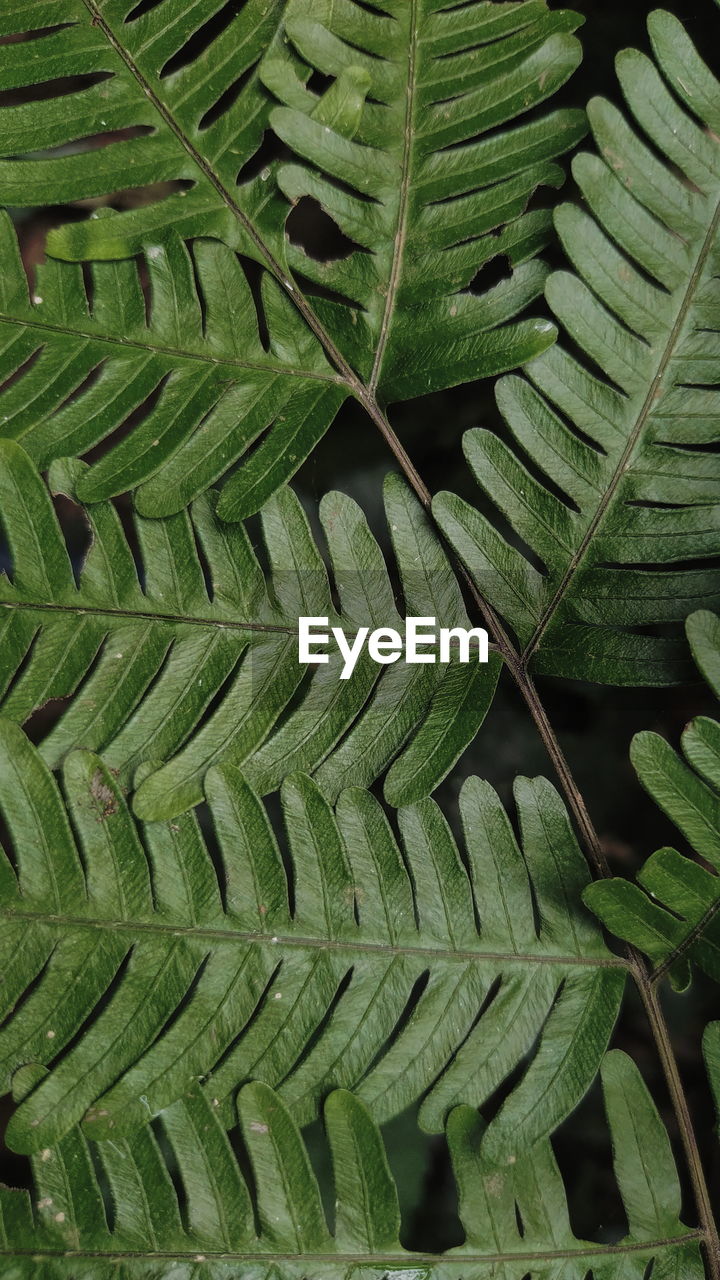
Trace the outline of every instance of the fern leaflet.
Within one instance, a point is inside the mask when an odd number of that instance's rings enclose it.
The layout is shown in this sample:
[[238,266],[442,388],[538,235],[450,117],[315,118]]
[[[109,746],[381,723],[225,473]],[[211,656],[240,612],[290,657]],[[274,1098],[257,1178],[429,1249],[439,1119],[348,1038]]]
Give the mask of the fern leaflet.
[[88,751],[71,753],[62,772],[68,809],[50,772],[18,727],[1,721],[0,804],[16,850],[17,870],[5,856],[2,865],[4,1013],[10,1016],[0,1031],[0,1059],[6,1083],[27,1060],[51,1067],[9,1121],[8,1142],[32,1152],[60,1138],[80,1119],[90,1134],[110,1138],[133,1131],[180,1097],[197,1076],[209,1076],[204,1089],[228,1115],[237,1086],[250,1078],[277,1085],[299,1123],[313,1119],[322,1096],[333,1086],[353,1087],[380,1120],[392,1116],[424,1094],[421,1122],[436,1131],[456,1099],[479,1104],[530,1055],[525,1072],[485,1135],[488,1157],[528,1149],[570,1112],[592,1081],[610,1036],[624,985],[624,964],[612,956],[578,898],[589,877],[559,797],[545,780],[518,782],[516,796],[523,831],[524,857],[495,792],[476,778],[466,784],[461,802],[470,878],[440,809],[430,799],[399,812],[403,853],[378,801],[360,789],[344,791],[334,812],[313,782],[303,774],[287,780],[281,793],[293,870],[286,869],[264,809],[239,772],[227,764],[205,779],[214,839],[203,837],[194,816],[136,827],[112,772]]
[[[588,1274],[621,1280],[648,1274],[702,1280],[703,1268],[696,1236],[680,1220],[680,1187],[670,1144],[652,1100],[632,1061],[618,1051],[607,1056],[602,1069],[606,1110],[615,1147],[615,1172],[629,1227],[626,1238],[611,1246],[579,1241],[572,1231],[563,1182],[549,1142],[541,1142],[514,1166],[490,1170],[477,1158],[483,1123],[472,1107],[458,1106],[448,1116],[447,1134],[458,1190],[464,1243],[440,1258],[410,1253],[402,1247],[397,1197],[379,1131],[360,1102],[344,1090],[332,1092],[323,1108],[336,1191],[334,1231],[330,1232],[309,1158],[290,1112],[277,1094],[262,1084],[247,1084],[239,1093],[236,1115],[252,1168],[251,1193],[211,1103],[194,1090],[162,1115],[163,1147],[148,1128],[116,1141],[89,1145],[77,1129],[33,1159],[37,1210],[31,1208],[27,1194],[0,1190],[0,1252],[9,1259],[11,1280],[35,1280],[48,1266],[59,1280],[105,1280],[120,1273],[126,1277],[191,1275],[197,1280],[229,1280],[242,1272],[262,1280],[285,1280],[414,1277],[433,1280],[560,1280]],[[183,1213],[166,1167],[168,1143],[182,1183],[186,1205]],[[100,1175],[109,1188],[114,1222],[109,1228]]]

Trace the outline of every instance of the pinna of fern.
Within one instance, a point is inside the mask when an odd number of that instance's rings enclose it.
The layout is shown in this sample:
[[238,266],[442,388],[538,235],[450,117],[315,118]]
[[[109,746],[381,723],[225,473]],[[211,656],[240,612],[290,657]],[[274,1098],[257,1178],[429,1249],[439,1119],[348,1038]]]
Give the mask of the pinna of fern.
[[[664,1280],[700,1280],[704,1273],[697,1236],[681,1222],[680,1186],[668,1138],[648,1091],[631,1059],[616,1050],[605,1058],[602,1072],[606,1111],[613,1141],[615,1174],[627,1222],[627,1235],[611,1246],[579,1240],[573,1232],[562,1178],[549,1141],[541,1142],[512,1166],[489,1168],[478,1155],[484,1124],[474,1108],[458,1105],[448,1116],[447,1136],[458,1193],[463,1243],[441,1256],[414,1253],[403,1247],[398,1199],[380,1133],[365,1107],[350,1093],[337,1089],[325,1100],[324,1119],[332,1160],[335,1195],[333,1224],[328,1224],[313,1168],[292,1115],[277,1094],[263,1084],[246,1084],[237,1097],[237,1120],[247,1159],[241,1170],[211,1102],[195,1088],[164,1112],[157,1135],[148,1126],[127,1138],[90,1144],[77,1129],[33,1158],[35,1207],[26,1193],[0,1189],[0,1251],[8,1280],[107,1280],[120,1274],[128,1280],[230,1280],[240,1275],[259,1280],[351,1280],[400,1280],[565,1280],[590,1274],[610,1280],[639,1280],[650,1272]],[[718,1046],[717,1025],[707,1036],[708,1065],[712,1067]],[[33,1068],[20,1072],[16,1089],[21,1093]]]
[[[500,379],[496,394],[511,437],[509,444],[487,429],[473,429],[464,438],[465,455],[489,509],[488,514],[450,493],[438,495],[432,507],[439,524],[467,566],[481,592],[512,631],[523,670],[626,685],[662,685],[694,678],[681,625],[691,611],[719,606],[717,555],[720,455],[714,447],[720,410],[720,302],[717,277],[720,258],[720,82],[702,61],[680,21],[659,10],[648,21],[654,57],[627,49],[616,62],[627,114],[605,99],[594,99],[587,110],[596,148],[576,155],[571,167],[585,203],[560,205],[554,219],[572,269],[551,274],[545,293],[562,331],[559,343],[528,364],[523,375]],[[513,530],[508,536],[492,513],[498,511]]]
[[[296,496],[286,487],[265,505],[261,519],[267,570],[263,569],[246,530],[217,518],[215,493],[204,494],[187,512],[151,521],[136,514],[127,534],[112,502],[98,502],[82,509],[92,539],[76,577],[48,489],[19,444],[0,441],[0,515],[13,563],[1,579],[0,711],[8,718],[24,724],[51,698],[68,702],[40,744],[43,758],[54,769],[76,745],[99,752],[127,788],[135,784],[138,766],[151,762],[133,796],[135,812],[147,819],[172,818],[202,799],[204,778],[212,764],[240,764],[254,790],[267,795],[293,772],[311,773],[331,800],[350,784],[369,786],[389,768],[384,791],[393,804],[406,804],[431,793],[478,731],[491,702],[501,666],[494,652],[487,663],[377,666],[365,652],[348,681],[340,680],[341,658],[336,651],[326,666],[307,668],[298,662],[298,616],[326,616],[351,636],[360,625],[402,627],[393,581],[400,579],[406,615],[439,617],[446,626],[469,626],[460,588],[437,534],[417,501],[398,477],[388,476],[384,501],[395,561],[386,560],[357,505],[342,493],[328,494],[319,505],[326,557]],[[88,472],[84,464],[69,459],[52,464],[49,488],[74,500]]]
[[135,823],[114,774],[88,751],[70,753],[59,785],[17,725],[0,721],[0,807],[13,844],[0,865],[3,982],[0,1070],[7,1086],[28,1061],[40,1068],[7,1126],[7,1140],[13,1149],[34,1153],[59,1140],[79,1121],[89,1137],[113,1140],[132,1133],[175,1102],[197,1079],[228,1125],[237,1086],[254,1078],[276,1087],[300,1124],[313,1120],[328,1089],[350,1087],[381,1121],[420,1099],[422,1127],[436,1133],[457,1101],[482,1106],[506,1080],[514,1084],[483,1138],[484,1159],[511,1164],[569,1115],[592,1083],[610,1038],[624,987],[625,963],[611,954],[580,897],[589,875],[560,799],[545,779],[517,781],[521,845],[494,790],[476,778],[465,783],[460,803],[465,836],[463,857],[438,806],[431,799],[398,811],[399,837],[376,799],[358,787],[343,792],[334,809],[306,775],[288,779],[280,792],[289,848],[283,858],[265,809],[240,773],[230,765],[211,769],[205,783],[209,809],[203,833],[194,814],[167,823]]

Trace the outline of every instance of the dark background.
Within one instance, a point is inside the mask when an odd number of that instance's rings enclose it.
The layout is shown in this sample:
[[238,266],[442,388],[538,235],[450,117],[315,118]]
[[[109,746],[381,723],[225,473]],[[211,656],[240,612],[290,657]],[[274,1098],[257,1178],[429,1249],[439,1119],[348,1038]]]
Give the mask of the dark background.
[[[633,734],[648,727],[662,733],[677,745],[682,728],[695,713],[716,710],[703,686],[668,690],[617,690],[544,680],[539,687],[615,871],[629,875],[656,847],[678,843],[678,835],[640,789],[627,758]],[[462,459],[461,436],[468,427],[499,425],[491,386],[470,385],[398,407],[391,412],[392,422],[420,472],[433,490],[448,488],[472,497],[472,485]],[[460,1241],[445,1142],[420,1135],[411,1114],[386,1125],[386,1138],[400,1186],[409,1247],[435,1251]],[[610,1170],[610,1151],[597,1088],[559,1133],[555,1146],[567,1179],[576,1234],[610,1241],[623,1235],[624,1224]],[[380,485],[392,462],[382,441],[356,407],[349,405],[298,477],[298,489],[311,502],[332,487],[350,493],[364,508],[377,534],[384,540]],[[553,773],[523,705],[506,681],[479,736],[439,795],[442,804],[452,816],[461,780],[471,772],[488,778],[510,803],[512,779],[518,774]],[[647,49],[646,18],[655,5],[642,0],[582,0],[573,6],[587,18],[580,35],[586,48],[584,65],[561,96],[567,105],[583,106],[594,93],[619,98],[612,64],[617,51],[632,44]],[[720,1159],[710,1099],[700,1056],[700,1038],[707,1021],[720,1015],[717,989],[699,976],[687,995],[665,995],[676,1051],[708,1167],[712,1169],[716,1201],[720,1204]],[[637,999],[628,998],[616,1043],[631,1053],[640,1066],[674,1135],[674,1123],[649,1031]],[[713,0],[677,1],[664,5],[684,21],[709,62],[720,71],[720,14]],[[47,228],[86,211],[52,208],[18,216],[18,225],[28,270],[41,257]],[[292,233],[323,256],[324,226],[306,211]],[[26,1162],[0,1148],[0,1179],[14,1185],[29,1185]],[[328,1160],[318,1129],[308,1134],[317,1168],[325,1172]],[[686,1187],[686,1222],[695,1223],[693,1206]]]

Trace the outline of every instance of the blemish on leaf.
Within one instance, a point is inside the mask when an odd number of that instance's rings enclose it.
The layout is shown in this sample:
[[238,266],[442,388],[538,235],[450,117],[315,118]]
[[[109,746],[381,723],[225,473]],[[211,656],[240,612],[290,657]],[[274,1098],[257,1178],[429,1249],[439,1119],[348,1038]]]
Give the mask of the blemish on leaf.
[[90,784],[90,792],[95,802],[98,815],[98,821],[103,821],[117,812],[118,804],[116,795],[106,782],[101,770],[97,769],[93,775]]

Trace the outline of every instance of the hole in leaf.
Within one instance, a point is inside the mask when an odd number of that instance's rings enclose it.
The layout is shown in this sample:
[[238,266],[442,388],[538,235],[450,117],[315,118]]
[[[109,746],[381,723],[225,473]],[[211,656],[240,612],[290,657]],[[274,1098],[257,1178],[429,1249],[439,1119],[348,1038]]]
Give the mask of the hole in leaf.
[[18,31],[0,37],[0,47],[17,43],[27,43],[40,40],[77,25],[75,22],[66,22],[26,31]]
[[330,75],[322,73],[320,70],[314,68],[306,84],[308,90],[315,93],[320,96],[326,92],[331,87],[334,82],[334,78]]
[[474,295],[483,296],[499,285],[509,282],[512,278],[513,273],[511,265],[507,257],[501,254],[497,254],[484,263],[475,275],[469,285],[468,292]]
[[[22,657],[10,679],[7,681],[7,685],[3,695],[3,701],[4,707],[3,714],[6,714],[7,704],[32,660],[34,650],[41,634],[41,627],[39,623]],[[13,582],[12,567],[9,550],[5,547],[2,557],[3,561],[7,560],[7,568],[3,567],[3,572],[7,573],[8,581]],[[12,849],[7,851],[11,853]]]
[[262,297],[262,282],[264,270],[260,264],[252,260],[240,257],[240,262],[246,278],[256,310],[259,340],[264,350],[269,352],[270,338],[269,329]]
[[[31,369],[40,356],[44,349],[44,346],[40,345],[11,373],[7,377],[0,385],[0,395],[9,389],[13,384],[21,379],[25,373]],[[7,417],[0,416],[0,423],[7,422]]]
[[418,1128],[416,1107],[412,1107],[381,1127],[389,1161],[400,1194],[401,1222],[400,1240],[406,1249],[420,1253],[442,1253],[463,1243],[465,1235],[459,1216],[457,1189],[446,1140],[440,1135],[426,1135]]
[[356,301],[338,291],[315,282],[301,272],[296,270],[294,275],[300,289],[306,295],[331,301],[348,308],[356,313],[364,313],[364,308]]
[[84,378],[74,387],[49,416],[53,417],[72,404],[83,397],[100,379],[107,362],[107,358],[102,358],[97,365],[92,367]]
[[240,76],[236,78],[220,96],[212,107],[208,108],[199,121],[199,129],[203,130],[209,127],[232,107],[242,94],[243,90],[254,74],[256,69],[256,64],[251,64]]
[[378,4],[374,3],[368,3],[367,0],[353,0],[355,7],[365,12],[374,17],[380,15],[393,21],[397,22],[397,15],[390,12],[383,8]]
[[[115,143],[132,140],[141,137],[145,137],[156,133],[156,127],[148,125],[138,125],[79,136],[73,143],[74,153],[80,153],[103,149]],[[51,159],[56,157],[61,158],[67,155],[68,147],[67,143],[61,143],[54,146],[49,146],[43,149],[41,157]],[[34,156],[30,155],[28,159],[32,162]]]
[[130,23],[134,21],[155,9],[159,4],[164,3],[164,0],[141,0],[127,15],[125,19],[126,24]]
[[696,443],[692,443],[658,440],[658,444],[670,450],[676,450],[681,453],[700,454],[716,454],[720,453],[720,440],[713,440]]
[[[720,556],[697,557],[692,559],[654,562],[621,562],[599,561],[598,568],[603,568],[630,571],[634,574],[643,574],[652,575],[668,573],[673,575],[689,571],[711,571],[720,569]],[[708,608],[717,607],[712,604],[707,604]],[[718,591],[720,591],[720,579],[718,579]]]
[[241,166],[236,177],[236,182],[239,186],[250,182],[269,171],[270,164],[280,156],[288,156],[289,152],[272,132],[268,130],[264,134],[256,151]]
[[81,269],[84,289],[89,311],[92,315],[95,286],[91,264],[85,260],[81,265]]
[[100,1150],[100,1144],[91,1142],[87,1144],[88,1154],[102,1201],[106,1224],[109,1231],[114,1229],[116,1218],[115,1207],[108,1179],[107,1180]]
[[[59,943],[55,943],[34,976],[24,988],[22,993],[15,1002],[12,1008],[7,1011],[0,1021],[0,1030],[11,1023],[28,1001],[44,980],[53,957],[57,952]],[[0,835],[3,846],[9,854],[9,842],[7,830],[4,820],[0,819]]]
[[8,1124],[17,1108],[10,1093],[0,1096],[0,1153],[2,1161],[2,1170],[3,1184],[14,1188],[32,1191],[35,1185],[30,1161],[28,1157],[19,1155],[7,1147],[5,1135]]
[[180,1218],[185,1231],[189,1231],[188,1212],[188,1197],[175,1153],[162,1122],[162,1116],[149,1120],[149,1126],[157,1143],[164,1163],[167,1169],[177,1201]]
[[[274,997],[273,989],[281,978],[286,969],[287,960],[280,960],[273,970],[262,991],[256,1005],[244,1024],[215,1063],[211,1072],[216,1075],[231,1058],[258,1020],[271,1005],[271,1001]],[[255,1063],[248,1061],[244,1065],[244,1076],[236,1081],[238,1085],[253,1079]]]
[[97,1021],[121,986],[125,978],[132,954],[132,948],[125,953],[120,961],[104,992],[100,996],[94,1006],[82,1021],[68,1041],[52,1058],[53,1067],[63,1061],[82,1040],[90,1029]]
[[354,975],[354,967],[350,967],[341,980],[323,1015],[306,1041],[302,1051],[283,1078],[274,1088],[281,1089],[282,1085],[294,1074],[309,1057],[316,1044],[320,1041],[328,1026],[344,995],[350,986]]
[[310,257],[321,262],[329,262],[346,259],[356,252],[369,252],[344,233],[333,219],[314,198],[305,195],[292,208],[288,217],[286,227],[288,236],[292,244],[300,248]]
[[113,78],[113,72],[94,72],[57,78],[39,83],[0,91],[0,108],[21,105],[51,99],[62,98],[82,91],[102,82]]
[[79,585],[80,573],[92,542],[92,536],[89,523],[82,508],[65,494],[52,495],[52,500],[74,574],[76,585]]
[[395,1042],[399,1040],[408,1024],[430,982],[430,969],[425,969],[415,980],[401,1014],[371,1060],[360,1078],[354,1086],[356,1088],[364,1081],[384,1058]]
[[140,405],[124,418],[98,443],[94,445],[82,455],[82,459],[91,465],[109,453],[128,436],[133,429],[138,426],[150,415],[157,405],[161,395],[170,378],[170,372],[161,378],[158,384]]
[[169,76],[198,59],[222,33],[239,14],[244,6],[245,0],[228,0],[214,15],[201,25],[179,50],[168,59],[162,67],[160,73],[161,78]]

